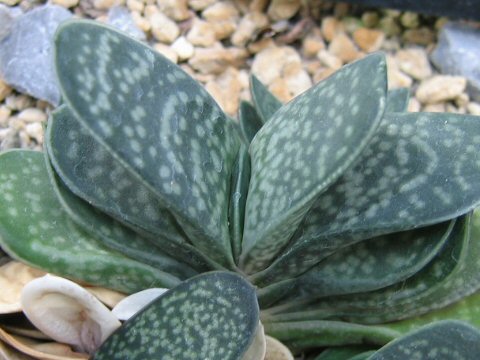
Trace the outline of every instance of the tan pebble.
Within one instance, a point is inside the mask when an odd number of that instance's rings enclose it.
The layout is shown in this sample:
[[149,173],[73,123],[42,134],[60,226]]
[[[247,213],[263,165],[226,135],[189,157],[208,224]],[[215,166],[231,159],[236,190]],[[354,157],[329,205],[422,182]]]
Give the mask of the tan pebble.
[[178,56],[176,52],[167,45],[166,45],[162,43],[157,43],[154,45],[154,49],[171,61],[174,63],[178,63]]
[[249,83],[250,79],[249,72],[246,70],[244,69],[240,69],[238,75],[238,79],[243,90],[244,89],[249,89],[250,84]]
[[215,81],[211,81],[206,84],[206,90],[214,97],[225,112],[230,115],[234,115],[237,113],[239,104],[239,98],[242,87],[239,78],[239,71],[232,67],[228,67],[225,71],[216,78]]
[[402,14],[400,18],[400,21],[403,26],[407,28],[416,28],[418,27],[420,23],[419,16],[417,13],[407,11]]
[[205,9],[202,13],[202,17],[209,23],[210,23],[215,33],[216,40],[221,40],[230,37],[235,30],[237,25],[239,14],[238,9],[230,2],[226,1],[222,1],[214,4]]
[[139,0],[127,0],[126,2],[127,8],[131,11],[135,11],[141,13],[143,12],[145,7],[145,3]]
[[320,68],[313,76],[313,82],[316,83],[321,81],[327,78],[337,71],[337,70],[330,68]]
[[33,139],[37,141],[37,143],[43,143],[43,131],[42,124],[38,122],[34,123],[30,123],[25,126],[25,131],[28,136]]
[[70,8],[75,6],[78,5],[79,1],[80,0],[52,0],[52,3],[63,7],[66,8]]
[[11,114],[11,111],[8,107],[4,105],[0,105],[0,127],[6,127],[8,123],[8,120]]
[[438,103],[434,104],[428,104],[423,107],[422,111],[425,112],[429,112],[442,113],[446,111],[446,107],[444,103]]
[[319,29],[315,29],[312,33],[305,37],[303,41],[302,42],[302,51],[305,57],[314,57],[321,50],[325,49],[325,44],[323,39],[321,35],[321,31]]
[[310,61],[304,62],[304,67],[307,72],[311,75],[313,76],[319,69],[324,68],[324,66],[320,61],[315,59]]
[[20,0],[0,0],[0,4],[4,4],[8,6],[14,6],[18,4],[19,2],[20,4]]
[[410,98],[407,110],[409,112],[419,112],[421,108],[421,105],[419,101],[415,98]]
[[392,38],[388,38],[384,40],[382,46],[382,50],[383,50],[387,52],[394,52],[398,51],[401,47],[401,45],[398,39],[398,37],[394,37]]
[[379,50],[382,46],[385,36],[383,32],[378,30],[365,28],[358,28],[353,34],[353,38],[355,42],[359,47],[361,49],[367,52],[373,52]]
[[276,79],[281,78],[284,76],[286,69],[291,72],[302,69],[302,62],[300,56],[294,48],[287,46],[281,47],[269,47],[256,54],[253,60],[251,70],[262,82],[268,85]]
[[329,68],[336,70],[342,67],[343,63],[341,59],[326,50],[320,50],[317,54],[317,58],[319,59],[321,63]]
[[451,20],[446,17],[440,17],[435,21],[435,25],[434,26],[435,30],[440,31],[444,26],[445,25]]
[[266,344],[266,352],[264,360],[294,360],[293,356],[289,349],[282,343],[276,339],[267,335],[265,336]]
[[471,102],[466,106],[467,110],[470,114],[480,116],[480,103],[475,102]]
[[292,17],[297,13],[300,8],[301,4],[301,0],[272,0],[269,5],[267,12],[268,16],[274,21],[284,20],[288,19]]
[[180,35],[180,30],[177,24],[172,20],[162,13],[159,12],[154,14],[148,19],[151,26],[151,30],[152,34],[156,40],[167,43],[171,43]]
[[11,94],[12,90],[12,88],[5,82],[0,78],[0,101],[3,101],[7,96]]
[[387,65],[388,88],[409,87],[412,85],[413,81],[410,77],[402,72],[399,68],[396,58],[391,55],[386,55]]
[[419,101],[425,104],[434,103],[452,100],[454,99],[464,92],[467,84],[465,77],[442,75],[437,75],[422,81],[416,92],[416,96]]
[[362,14],[361,19],[365,27],[372,28],[378,25],[379,21],[379,15],[377,12],[373,11],[367,11]]
[[123,5],[124,1],[125,0],[93,0],[93,4],[95,9],[101,10],[105,10],[109,9],[114,6]]
[[285,79],[281,78],[276,78],[268,87],[269,91],[273,93],[277,98],[283,102],[287,102],[291,100],[292,96],[288,90],[288,88]]
[[323,36],[325,40],[329,42],[333,40],[334,37],[340,33],[343,33],[345,30],[343,24],[335,18],[333,17],[326,17],[322,19],[321,27],[321,31]]
[[432,70],[428,58],[427,54],[425,50],[421,48],[410,48],[408,49],[399,50],[396,55],[398,65],[402,71],[411,76],[415,79],[420,80],[426,79],[432,75]]
[[431,29],[427,27],[422,27],[420,28],[407,30],[403,33],[402,38],[405,42],[415,44],[422,45],[426,46],[432,43],[435,39],[435,35]]
[[380,29],[384,32],[386,36],[395,36],[399,35],[402,31],[401,27],[395,19],[391,17],[386,17],[381,19],[379,25]]
[[454,99],[454,101],[456,106],[460,108],[466,108],[470,101],[470,98],[468,94],[467,93],[463,93],[459,95]]
[[249,12],[242,17],[238,25],[231,38],[232,44],[236,46],[244,46],[254,35],[258,31],[268,26],[269,21],[266,15],[260,12]]
[[215,30],[211,23],[195,18],[193,22],[192,26],[186,37],[189,42],[196,46],[209,47],[213,45],[217,41],[216,36]]
[[300,94],[309,89],[312,85],[312,81],[306,70],[301,69],[301,70],[286,75],[284,79],[288,90],[291,96],[294,97]]
[[402,12],[400,10],[392,9],[384,9],[383,12],[386,17],[395,18],[399,18],[401,16]]
[[261,12],[265,11],[270,0],[252,0],[249,5],[249,9],[250,11]]
[[196,11],[200,11],[215,3],[217,1],[215,0],[188,0],[188,6],[194,10]]
[[145,32],[149,32],[151,29],[151,25],[149,21],[138,12],[136,11],[132,11],[131,14],[133,20],[136,26],[140,29]]
[[155,14],[160,12],[158,7],[155,5],[146,5],[143,12],[144,16],[148,19]]
[[240,100],[251,102],[251,94],[249,89],[243,89],[240,94]]
[[339,58],[345,63],[355,60],[359,57],[359,52],[352,40],[344,33],[338,33],[329,44],[328,51]]
[[448,103],[447,103],[445,107],[446,107],[446,112],[458,114],[464,114],[466,113],[466,109],[464,108],[459,108],[452,104]]
[[334,7],[334,13],[335,17],[340,18],[344,17],[348,15],[350,11],[350,6],[348,3],[342,2],[340,3],[336,3]]
[[11,110],[15,110],[20,111],[32,106],[33,106],[34,102],[33,99],[28,96],[24,94],[16,95],[12,94],[8,96],[7,96],[5,100],[5,102],[6,106],[10,108]]
[[36,100],[34,107],[35,107],[45,112],[47,112],[53,110],[53,108],[51,104],[46,101],[42,100]]
[[248,51],[252,54],[256,54],[268,48],[277,46],[275,42],[272,38],[263,38],[259,40],[248,44]]
[[355,32],[355,31],[363,26],[361,20],[360,20],[356,17],[350,16],[349,16],[342,18],[341,22],[344,26],[345,30],[348,34],[351,34]]
[[168,17],[177,21],[182,21],[187,19],[190,17],[190,13],[188,9],[188,5],[187,0],[157,0],[157,4],[161,12],[168,16]]
[[36,108],[28,108],[23,110],[16,116],[21,120],[27,122],[43,122],[47,120],[47,115],[42,111]]
[[183,36],[179,36],[171,46],[172,50],[176,52],[179,61],[182,61],[187,60],[193,56],[195,50],[193,45]]
[[188,62],[191,67],[202,74],[221,74],[228,66],[239,67],[244,66],[248,53],[245,49],[239,48],[197,48],[194,55],[190,58]]

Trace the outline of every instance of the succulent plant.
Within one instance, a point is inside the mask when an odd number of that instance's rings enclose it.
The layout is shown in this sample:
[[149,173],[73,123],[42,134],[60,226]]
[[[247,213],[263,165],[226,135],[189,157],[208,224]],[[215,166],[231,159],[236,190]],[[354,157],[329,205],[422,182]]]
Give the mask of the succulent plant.
[[[55,65],[64,103],[52,113],[46,132],[44,154],[19,149],[0,154],[0,244],[11,257],[56,274],[129,293],[153,287],[172,289],[153,301],[110,336],[94,355],[94,359],[262,359],[265,351],[265,333],[285,343],[295,353],[304,353],[311,358],[400,358],[413,348],[422,359],[436,352],[447,358],[476,358],[480,334],[473,326],[447,319],[461,319],[479,327],[480,251],[480,213],[474,210],[480,201],[480,122],[477,117],[457,114],[406,113],[408,98],[407,90],[387,91],[386,62],[382,53],[373,54],[346,66],[285,105],[279,102],[255,76],[251,82],[253,104],[242,102],[238,123],[228,117],[201,86],[181,69],[145,45],[99,23],[76,20],[63,24],[55,37]],[[447,321],[428,325],[439,318]]]

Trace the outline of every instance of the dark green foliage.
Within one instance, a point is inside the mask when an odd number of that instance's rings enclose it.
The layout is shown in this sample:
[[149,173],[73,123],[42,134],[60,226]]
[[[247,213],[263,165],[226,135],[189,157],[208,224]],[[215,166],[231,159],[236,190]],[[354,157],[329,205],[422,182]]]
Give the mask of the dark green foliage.
[[[145,45],[99,23],[74,20],[61,26],[55,40],[55,63],[64,104],[53,112],[46,131],[46,155],[23,150],[0,155],[0,245],[9,255],[54,273],[128,292],[155,286],[172,287],[186,281],[150,305],[106,342],[95,358],[181,359],[189,356],[208,357],[199,340],[209,338],[213,358],[241,360],[259,329],[257,299],[262,307],[261,317],[267,333],[287,343],[296,352],[324,347],[372,344],[379,347],[411,329],[437,319],[462,318],[478,326],[478,298],[444,308],[480,289],[480,213],[473,210],[480,204],[480,120],[473,116],[457,114],[407,113],[408,90],[387,90],[386,58],[377,52],[345,67],[283,106],[255,76],[251,79],[253,104],[241,103],[238,125],[224,113],[207,92],[181,69]],[[443,323],[439,329],[455,338],[459,323]],[[370,356],[370,348],[350,356],[358,359]],[[394,345],[381,351],[402,352]],[[224,325],[236,330],[225,335]],[[199,275],[212,270],[232,271]],[[436,340],[434,328],[426,336]],[[243,278],[256,285],[255,291]]]

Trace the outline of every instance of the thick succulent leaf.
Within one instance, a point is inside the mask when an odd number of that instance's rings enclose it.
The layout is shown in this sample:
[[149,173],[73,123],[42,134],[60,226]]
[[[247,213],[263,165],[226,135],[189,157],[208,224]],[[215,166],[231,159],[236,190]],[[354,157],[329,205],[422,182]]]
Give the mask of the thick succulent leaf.
[[178,225],[170,212],[164,209],[153,192],[146,186],[126,167],[106,150],[75,117],[67,106],[62,106],[52,113],[46,132],[46,141],[49,157],[57,173],[70,190],[76,195],[124,224],[149,237],[155,245],[168,254],[190,264],[201,271],[207,269],[208,258],[201,254],[186,240],[184,235],[177,229]]
[[253,102],[263,124],[267,122],[273,115],[282,105],[282,102],[275,97],[267,88],[256,76],[252,74],[250,80],[250,88]]
[[11,256],[28,264],[59,275],[110,288],[125,292],[134,292],[147,287],[156,286],[169,288],[179,283],[179,279],[175,277],[100,246],[98,241],[79,230],[62,209],[50,184],[43,156],[40,152],[16,150],[0,154],[0,244]]
[[[295,302],[301,300],[311,300],[328,296],[348,294],[371,291],[386,287],[402,281],[414,275],[429,263],[442,249],[447,241],[456,221],[450,221],[420,229],[386,235],[363,241],[354,245],[341,249],[299,277],[281,283],[290,289],[282,296],[281,303]],[[263,296],[268,295],[268,289],[276,285],[272,285],[263,289]],[[264,303],[261,295],[259,297],[260,304]],[[279,292],[278,285],[275,292]]]
[[245,207],[248,189],[248,185],[250,180],[250,159],[247,147],[243,144],[239,150],[232,175],[232,187],[230,197],[229,216],[230,232],[230,236],[232,244],[232,249],[236,263],[237,263],[240,256],[243,233],[243,229],[245,216]]
[[424,327],[391,342],[383,347],[370,357],[369,360],[383,360],[387,359],[392,360],[417,359],[454,360],[477,360],[480,353],[480,331],[477,329],[465,323],[457,321],[442,321]]
[[369,237],[426,226],[453,218],[472,210],[480,202],[480,161],[477,155],[480,150],[480,122],[476,116],[454,114],[422,113],[387,113],[372,141],[357,162],[331,187],[317,199],[288,247],[269,269],[259,277],[284,278],[286,273],[292,277],[303,272],[328,255],[345,246]]
[[385,112],[389,113],[396,112],[406,112],[408,108],[409,99],[410,95],[410,92],[408,88],[399,88],[397,89],[393,89],[388,91],[387,95],[387,99],[386,108]]
[[257,111],[253,105],[245,101],[240,102],[239,114],[239,118],[240,128],[243,136],[246,142],[250,143],[256,134],[260,129],[263,125]]
[[[335,74],[299,96],[278,110],[256,135],[250,147],[250,153],[252,160],[252,173],[246,208],[246,217],[243,244],[242,263],[248,274],[264,269],[286,244],[316,198],[341,175],[357,158],[372,138],[382,118],[385,106],[386,88],[386,78],[385,57],[380,54],[374,54],[346,66]],[[363,77],[369,81],[362,81]]]
[[370,353],[369,347],[365,346],[347,346],[343,347],[332,347],[325,350],[313,360],[350,360],[358,355],[365,354],[366,352]]
[[240,360],[253,342],[259,322],[259,311],[254,288],[240,276],[233,273],[214,272],[203,274],[186,281],[158,298],[128,321],[103,344],[92,359],[98,360],[105,359],[112,360],[119,359],[140,360],[159,359],[199,359]]
[[50,180],[60,203],[62,204],[64,210],[74,222],[91,236],[101,241],[104,246],[117,251],[129,257],[173,275],[181,279],[185,279],[197,274],[197,272],[187,265],[178,261],[162,252],[158,247],[112,218],[101,212],[80,198],[74,195],[54,172],[50,165],[48,158],[46,158],[46,166],[49,171]]
[[62,93],[70,109],[112,156],[129,168],[144,185],[150,188],[177,220],[192,242],[201,252],[206,253],[215,261],[226,267],[234,267],[228,227],[228,208],[231,174],[241,140],[236,128],[207,92],[180,68],[147,46],[99,23],[78,20],[64,23],[57,32],[55,40],[56,69]]
[[293,351],[305,350],[315,348],[329,346],[360,345],[366,344],[375,345],[383,345],[394,339],[400,335],[400,333],[384,327],[362,325],[336,321],[302,321],[298,322],[292,322],[264,323],[265,330],[267,334],[283,342]]

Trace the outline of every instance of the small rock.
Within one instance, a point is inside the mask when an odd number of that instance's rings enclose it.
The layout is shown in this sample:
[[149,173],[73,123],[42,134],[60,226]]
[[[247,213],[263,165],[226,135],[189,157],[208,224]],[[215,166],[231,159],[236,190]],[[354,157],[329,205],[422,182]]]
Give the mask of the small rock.
[[14,111],[20,111],[30,107],[33,107],[34,103],[34,101],[28,96],[24,94],[15,95],[13,94],[8,96],[7,96],[5,100],[5,103],[7,107]]
[[65,8],[69,8],[77,6],[79,2],[79,0],[52,0],[52,2],[53,4],[61,6]]
[[169,46],[162,43],[157,43],[154,45],[154,49],[171,61],[174,63],[178,63],[178,56],[176,52],[170,47]]
[[416,28],[418,27],[420,23],[419,16],[417,13],[406,11],[401,15],[400,20],[401,24],[406,28],[413,29],[411,28]]
[[344,33],[338,33],[329,44],[328,51],[339,58],[345,63],[350,62],[359,58],[360,54],[352,40]]
[[480,57],[480,29],[460,23],[449,23],[443,27],[440,33],[438,45],[431,55],[432,62],[445,74],[465,76],[468,80],[467,89],[471,97],[476,101],[480,101],[480,64],[478,60]]
[[6,127],[8,123],[8,120],[11,114],[11,110],[5,105],[0,105],[0,127]]
[[313,75],[313,79],[314,83],[320,82],[321,81],[327,78],[331,75],[336,72],[336,70],[331,68],[321,68]]
[[125,0],[93,0],[93,4],[95,9],[102,10],[107,10],[115,6],[123,5],[124,1]]
[[378,30],[363,28],[359,28],[353,33],[353,37],[356,44],[364,51],[369,52],[373,52],[379,50],[382,46],[385,37],[384,33]]
[[73,15],[62,7],[55,5],[44,5],[36,8],[23,15],[19,16],[13,24],[9,35],[0,44],[0,73],[5,82],[23,92],[57,105],[60,100],[60,93],[56,81],[56,77],[53,65],[53,58],[52,39],[58,25]]
[[292,97],[288,89],[285,79],[281,78],[278,78],[273,81],[268,87],[269,91],[275,95],[279,100],[285,103],[286,102],[290,101]]
[[205,9],[202,13],[202,17],[209,23],[210,23],[215,33],[216,40],[221,40],[227,38],[235,31],[239,14],[237,8],[230,2],[226,1],[222,1],[214,4]]
[[115,6],[109,9],[107,17],[107,22],[111,25],[135,38],[141,40],[146,40],[145,34],[142,30],[138,28],[135,22],[128,9],[122,6]]
[[446,107],[446,112],[460,114],[464,114],[466,113],[466,109],[464,108],[457,108],[455,105],[448,103],[444,106]]
[[138,12],[136,11],[132,11],[131,14],[133,20],[136,26],[145,33],[149,32],[151,29],[151,25],[149,21]]
[[196,11],[200,11],[215,3],[217,1],[215,0],[188,0],[188,6],[191,8]]
[[265,11],[270,0],[251,0],[250,4],[249,5],[249,10],[253,12],[263,12]]
[[421,105],[419,101],[415,98],[410,98],[407,110],[409,112],[419,112],[421,108]]
[[231,38],[232,44],[239,47],[244,46],[254,35],[258,31],[268,26],[269,22],[267,16],[260,12],[249,12],[243,16]]
[[0,78],[0,102],[4,100],[12,91],[12,88]]
[[412,85],[413,81],[410,77],[401,71],[400,71],[399,67],[395,58],[390,55],[386,56],[387,62],[387,66],[388,86],[389,88],[408,87],[408,88]]
[[381,30],[385,33],[386,36],[396,36],[400,34],[401,34],[402,30],[396,19],[391,17],[385,17],[380,20],[380,21],[379,25]]
[[325,44],[321,35],[320,29],[316,28],[308,35],[303,39],[302,44],[302,49],[304,56],[309,57],[314,57],[321,50],[325,49]]
[[35,140],[38,143],[43,143],[43,131],[42,124],[38,122],[33,122],[35,123],[30,123],[25,126],[25,132],[30,138]]
[[288,46],[276,47],[277,46],[267,48],[256,54],[253,60],[251,70],[265,85],[270,85],[276,78],[283,78],[287,68],[291,74],[294,70],[298,71],[302,69],[302,62],[300,56],[294,48]]
[[342,67],[343,63],[341,59],[329,52],[325,50],[320,50],[317,54],[317,58],[319,59],[321,63],[329,68],[336,70],[337,70]]
[[286,72],[284,79],[291,97],[292,98],[297,96],[307,90],[312,86],[312,80],[308,74],[305,70],[301,69],[301,70],[294,71],[291,73]]
[[353,34],[355,31],[363,26],[361,20],[356,17],[350,16],[349,16],[342,18],[342,21],[341,21],[344,26],[345,30],[348,34]]
[[13,6],[17,5],[20,1],[21,0],[0,0],[0,3],[3,4],[7,5],[8,6]]
[[365,27],[372,28],[377,26],[379,22],[379,15],[377,12],[373,11],[367,11],[362,14],[361,19]]
[[464,108],[467,106],[470,101],[468,94],[464,93],[462,93],[454,99],[455,105],[460,108]]
[[443,103],[437,103],[435,104],[428,104],[423,107],[422,111],[425,112],[444,113],[446,110],[445,104]]
[[248,43],[248,51],[252,54],[256,54],[270,47],[275,47],[277,46],[275,42],[272,38],[266,37],[252,43]]
[[300,8],[301,4],[301,0],[272,0],[268,8],[267,13],[270,18],[274,21],[282,20],[286,20],[292,17],[297,13]]
[[233,116],[237,113],[239,105],[239,99],[242,86],[239,79],[240,75],[238,70],[232,67],[229,67],[213,81],[208,82],[205,87],[208,92],[215,98],[223,110],[228,114]]
[[467,81],[464,77],[456,76],[437,75],[423,81],[422,81],[417,90],[416,96],[419,101],[425,104],[429,104],[452,100],[457,97],[465,91]]
[[141,13],[143,12],[145,7],[145,3],[143,1],[139,0],[127,0],[126,3],[128,10],[136,12]]
[[217,41],[216,36],[215,30],[211,23],[195,18],[193,22],[192,26],[186,37],[189,42],[196,46],[209,47],[213,45]]
[[323,36],[325,40],[329,42],[333,40],[334,37],[340,33],[343,33],[345,30],[343,24],[333,17],[326,17],[322,19],[321,27],[321,31]]
[[188,9],[188,4],[187,0],[157,0],[157,4],[161,12],[168,16],[168,17],[177,21],[184,21],[190,17],[190,13]]
[[173,44],[171,46],[172,50],[176,52],[179,61],[182,61],[187,60],[193,56],[195,50],[193,45],[183,36],[182,36],[178,38],[177,38]]
[[160,42],[171,43],[178,37],[180,33],[180,29],[176,23],[161,12],[154,13],[148,20],[150,21],[152,35]]
[[[471,102],[467,105],[467,109],[470,114],[480,116],[480,103],[475,102]],[[1,111],[1,107],[0,109]]]
[[426,46],[427,46],[435,41],[435,35],[431,29],[427,27],[420,27],[422,28],[410,29],[405,31],[402,36],[403,42]]
[[195,49],[195,54],[189,60],[189,65],[197,71],[203,74],[221,74],[228,66],[239,67],[244,66],[248,53],[245,49],[239,48],[228,48],[219,47],[215,48],[199,48]]
[[427,55],[426,51],[422,48],[409,48],[407,49],[399,50],[396,55],[397,61],[399,66],[401,70],[415,79],[420,80],[426,79],[432,75],[432,71]]
[[19,119],[25,122],[45,122],[47,119],[47,115],[42,111],[38,109],[34,108],[27,108],[23,110],[18,114],[17,115],[18,119]]

